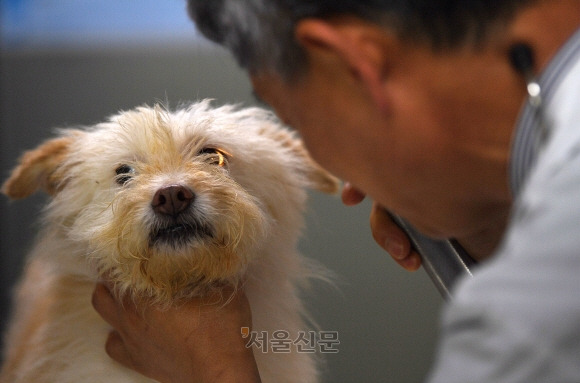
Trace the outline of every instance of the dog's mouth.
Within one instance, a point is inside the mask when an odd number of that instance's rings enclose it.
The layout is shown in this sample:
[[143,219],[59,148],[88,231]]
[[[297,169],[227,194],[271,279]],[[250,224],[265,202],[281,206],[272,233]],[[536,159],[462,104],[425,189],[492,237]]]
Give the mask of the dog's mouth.
[[169,245],[173,247],[178,247],[188,245],[192,241],[214,236],[213,229],[208,225],[198,222],[192,221],[194,222],[167,224],[153,230],[150,235],[150,246],[165,245]]

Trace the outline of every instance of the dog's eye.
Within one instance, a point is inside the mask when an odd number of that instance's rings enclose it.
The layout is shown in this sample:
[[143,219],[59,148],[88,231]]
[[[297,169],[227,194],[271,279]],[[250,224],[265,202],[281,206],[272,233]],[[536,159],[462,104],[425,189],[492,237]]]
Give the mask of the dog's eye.
[[131,180],[135,172],[133,168],[129,165],[123,164],[118,167],[115,171],[117,176],[116,181],[119,185],[123,185],[127,183],[127,182]]
[[201,150],[198,155],[205,156],[208,163],[222,167],[226,166],[228,158],[232,156],[230,154],[220,149],[212,147],[206,147]]

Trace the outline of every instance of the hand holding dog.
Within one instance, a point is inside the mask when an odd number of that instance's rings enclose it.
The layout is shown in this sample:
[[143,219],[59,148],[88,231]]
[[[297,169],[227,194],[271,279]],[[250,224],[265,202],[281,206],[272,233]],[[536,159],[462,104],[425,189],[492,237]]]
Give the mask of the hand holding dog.
[[109,287],[104,284],[98,284],[92,296],[93,305],[97,311],[115,330],[111,331],[106,343],[106,350],[110,357],[122,364],[144,375],[164,383],[177,382],[261,382],[251,347],[247,348],[241,334],[241,327],[251,327],[251,313],[248,301],[243,293],[237,291],[230,301],[224,304],[232,290],[204,298],[195,298],[178,306],[163,310],[145,303],[140,305],[128,300],[120,302],[115,299]]

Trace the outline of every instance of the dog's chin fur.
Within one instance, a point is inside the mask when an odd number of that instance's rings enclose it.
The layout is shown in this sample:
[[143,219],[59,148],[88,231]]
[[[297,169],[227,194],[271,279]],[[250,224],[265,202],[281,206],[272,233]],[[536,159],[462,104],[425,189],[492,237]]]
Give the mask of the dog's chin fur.
[[[207,293],[215,286],[238,285],[249,262],[261,252],[260,245],[264,243],[271,225],[268,213],[264,211],[260,201],[250,195],[233,180],[215,171],[207,171],[207,165],[203,164],[179,177],[196,192],[196,200],[189,213],[177,219],[161,219],[150,214],[151,187],[149,183],[139,185],[139,179],[117,194],[111,207],[111,217],[89,231],[72,230],[78,237],[82,237],[91,247],[91,258],[100,274],[113,280],[120,295],[131,294],[141,297],[145,296],[158,305],[171,305],[177,300]],[[98,219],[102,212],[87,209],[74,220],[74,228],[84,228]]]
[[[207,100],[173,112],[158,107],[142,107],[114,116],[104,123],[78,130],[62,130],[58,137],[25,154],[1,190],[11,198],[24,198],[41,188],[52,196],[44,217],[44,230],[32,252],[16,298],[13,319],[8,334],[0,382],[145,382],[150,381],[112,362],[103,351],[109,326],[91,309],[90,298],[96,280],[106,279],[112,282],[119,297],[130,297],[163,307],[178,305],[181,300],[218,291],[226,285],[243,288],[251,304],[254,331],[287,330],[291,336],[308,329],[298,291],[309,279],[324,274],[297,253],[296,244],[303,222],[302,215],[306,198],[306,187],[335,193],[338,182],[310,159],[299,140],[281,126],[271,114],[260,109],[211,108]],[[263,382],[316,382],[318,373],[314,355],[301,353],[278,354],[255,351],[256,358]],[[160,212],[151,204],[156,192],[168,186],[178,185],[192,192],[191,202],[177,212]]]

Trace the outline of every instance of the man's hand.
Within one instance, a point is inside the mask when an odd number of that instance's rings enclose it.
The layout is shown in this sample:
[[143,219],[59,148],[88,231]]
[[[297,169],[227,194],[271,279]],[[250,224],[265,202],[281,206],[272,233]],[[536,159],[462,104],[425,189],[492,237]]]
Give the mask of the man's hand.
[[105,348],[110,357],[122,364],[144,375],[164,383],[181,382],[259,382],[260,378],[251,348],[246,348],[241,332],[242,327],[251,327],[251,313],[249,304],[244,294],[240,291],[235,293],[231,290],[211,296],[190,300],[176,307],[161,309],[152,306],[147,302],[136,303],[128,299],[119,303],[111,292],[112,288],[104,284],[98,284],[93,294],[93,305],[98,313],[115,329],[109,334]]
[[[407,235],[391,218],[384,207],[375,202],[373,204],[370,216],[370,224],[373,237],[378,244],[391,255],[391,256],[400,266],[409,271],[416,271],[421,265],[421,259],[419,254],[412,249],[410,241]],[[509,214],[509,207],[504,211],[500,212],[489,229],[483,230],[468,237],[455,238],[466,250],[471,257],[477,261],[481,261],[490,258],[502,237],[506,227]],[[350,206],[358,204],[365,198],[365,194],[348,183],[345,183],[342,194],[342,200],[345,205]]]
[[[421,266],[421,260],[419,254],[412,250],[409,239],[405,232],[395,224],[382,206],[375,202],[373,205],[370,217],[370,222],[372,234],[375,240],[383,249],[387,251],[396,262],[405,269],[409,271],[415,271]],[[348,183],[345,183],[342,194],[342,200],[345,205],[350,206],[358,204],[365,198],[365,194],[358,190]]]

